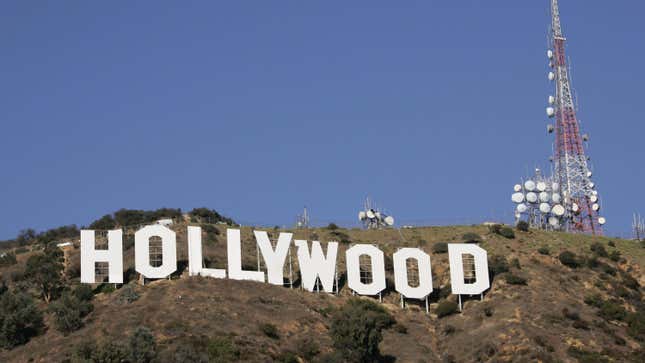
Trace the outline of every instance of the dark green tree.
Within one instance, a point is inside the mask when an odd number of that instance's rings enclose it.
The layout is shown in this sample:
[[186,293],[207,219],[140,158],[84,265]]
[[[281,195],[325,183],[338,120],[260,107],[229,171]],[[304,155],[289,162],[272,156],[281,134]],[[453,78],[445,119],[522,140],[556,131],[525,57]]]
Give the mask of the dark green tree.
[[157,354],[155,338],[150,329],[146,327],[138,327],[130,338],[128,345],[131,363],[148,363],[154,360]]
[[9,349],[15,346],[26,343],[30,338],[39,334],[44,327],[42,314],[38,309],[32,298],[24,293],[13,294],[10,290],[0,296],[0,346]]
[[27,260],[25,270],[25,278],[39,289],[42,298],[48,303],[53,299],[57,297],[62,288],[62,272],[64,268],[62,261],[62,251],[53,245],[48,245],[43,252],[32,256]]

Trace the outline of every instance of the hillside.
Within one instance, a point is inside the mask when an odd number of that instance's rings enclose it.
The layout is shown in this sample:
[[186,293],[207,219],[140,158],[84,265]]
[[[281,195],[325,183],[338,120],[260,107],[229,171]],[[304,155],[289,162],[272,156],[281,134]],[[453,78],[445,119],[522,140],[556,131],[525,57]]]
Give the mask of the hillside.
[[[322,241],[341,240],[338,271],[345,272],[344,251],[351,243],[376,243],[386,254],[388,289],[381,304],[397,322],[384,330],[380,350],[383,361],[410,362],[524,362],[528,361],[561,362],[643,361],[645,316],[643,296],[645,249],[635,241],[536,231],[515,231],[515,238],[509,239],[492,232],[485,226],[453,226],[374,231],[320,228],[294,231],[294,238]],[[238,360],[255,362],[280,361],[331,361],[332,343],[330,325],[335,312],[353,298],[347,286],[342,285],[340,296],[302,291],[296,278],[295,288],[273,286],[268,284],[196,277],[188,277],[184,271],[169,280],[157,280],[140,287],[133,274],[128,274],[130,287],[113,291],[109,285],[99,286],[92,302],[95,309],[84,318],[82,327],[66,336],[52,327],[52,314],[45,314],[46,330],[22,345],[0,351],[0,362],[52,362],[73,361],[89,339],[99,343],[124,341],[137,327],[146,326],[152,331],[157,345],[157,362],[194,361],[199,356],[204,361]],[[449,293],[448,255],[435,247],[440,242],[464,242],[465,233],[481,236],[480,246],[488,251],[490,268],[495,270],[491,288],[482,301],[474,297],[465,301],[463,312],[439,318],[436,313],[439,301],[457,299]],[[406,308],[400,308],[400,295],[392,290],[391,257],[398,247],[419,247],[431,254],[435,292],[431,296],[430,314],[426,314],[423,303],[408,301]],[[224,267],[226,258],[225,225],[210,225],[204,232],[204,256],[210,266]],[[20,273],[29,257],[40,253],[38,244],[30,244],[16,255],[16,264],[0,267],[0,273],[10,290],[33,289],[24,286]],[[248,269],[258,265],[251,227],[242,227],[243,263]],[[185,236],[188,219],[183,219],[171,227],[177,234],[179,260],[187,260]],[[70,255],[71,264],[65,283],[70,286],[78,283],[79,250],[75,248]],[[125,230],[124,269],[133,269],[134,250],[127,237],[130,232]],[[564,250],[573,251],[578,267],[565,266],[558,257]],[[134,292],[139,298],[129,303],[125,296]],[[47,312],[47,305],[41,300],[37,307]],[[271,229],[270,235],[274,240],[280,231]],[[298,276],[294,249],[294,276]],[[78,237],[69,240],[78,244]]]

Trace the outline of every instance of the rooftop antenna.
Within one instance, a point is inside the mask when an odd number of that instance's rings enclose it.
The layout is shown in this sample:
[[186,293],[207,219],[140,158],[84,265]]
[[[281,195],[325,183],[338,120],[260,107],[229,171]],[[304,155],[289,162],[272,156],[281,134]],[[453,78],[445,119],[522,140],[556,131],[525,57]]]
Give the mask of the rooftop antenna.
[[377,229],[386,227],[390,227],[394,225],[394,218],[390,215],[388,215],[383,211],[379,209],[372,204],[373,203],[368,196],[364,203],[363,209],[359,211],[358,216],[359,221],[362,222],[364,228],[369,229]]
[[305,206],[302,214],[297,216],[296,227],[296,228],[301,229],[308,229],[310,225],[310,221],[309,216],[307,209],[307,207]]

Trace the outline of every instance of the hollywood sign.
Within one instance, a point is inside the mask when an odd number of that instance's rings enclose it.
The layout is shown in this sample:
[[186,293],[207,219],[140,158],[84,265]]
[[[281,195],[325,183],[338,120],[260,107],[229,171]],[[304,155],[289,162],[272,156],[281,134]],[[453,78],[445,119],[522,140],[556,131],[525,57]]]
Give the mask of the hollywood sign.
[[[276,285],[284,285],[284,264],[292,242],[293,233],[281,233],[274,248],[266,231],[254,231],[256,242],[266,266],[266,271],[243,270],[240,229],[227,229],[227,269],[204,268],[202,260],[201,227],[189,226],[187,230],[188,264],[189,275],[266,282]],[[166,278],[177,270],[176,233],[163,225],[148,225],[135,232],[135,270],[146,278],[153,279]],[[482,293],[490,287],[486,251],[475,244],[448,244],[451,285],[453,294],[474,295]],[[347,286],[358,295],[377,295],[386,288],[384,253],[378,247],[368,244],[356,244],[346,250]],[[393,265],[396,291],[406,298],[423,299],[433,292],[430,256],[419,248],[402,248],[393,254]],[[319,241],[312,241],[310,246],[306,240],[294,240],[303,288],[313,293],[317,279],[325,292],[333,293],[337,262],[338,242],[328,242],[326,254]],[[108,264],[108,282],[113,283],[123,283],[122,229],[108,231],[108,249],[95,249],[95,232],[91,230],[81,230],[81,283],[95,283],[95,264],[100,261]],[[153,267],[150,263],[149,246],[152,236],[162,240],[162,265]],[[474,260],[475,282],[465,283],[463,255],[471,255]],[[371,262],[371,282],[361,281],[359,260],[361,256],[368,256]],[[412,287],[408,279],[407,263],[410,259],[415,261],[418,269],[418,285]]]

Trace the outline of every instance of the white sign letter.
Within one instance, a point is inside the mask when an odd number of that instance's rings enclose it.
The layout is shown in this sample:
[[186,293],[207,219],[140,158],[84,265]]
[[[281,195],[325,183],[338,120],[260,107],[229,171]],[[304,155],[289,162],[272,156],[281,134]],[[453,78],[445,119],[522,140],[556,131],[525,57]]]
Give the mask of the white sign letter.
[[[147,278],[165,278],[177,270],[176,250],[176,233],[163,225],[150,225],[138,230],[135,234],[135,270]],[[157,267],[150,266],[150,237],[160,237],[162,241],[162,265]]]
[[327,245],[327,256],[325,257],[319,241],[312,241],[312,249],[310,254],[306,240],[295,240],[295,244],[298,248],[297,252],[301,275],[302,285],[308,291],[313,292],[317,278],[320,279],[324,292],[333,293],[334,280],[338,246],[338,242],[329,242]]
[[[403,248],[394,253],[393,257],[395,280],[395,289],[400,293],[407,298],[423,299],[433,291],[432,282],[431,261],[429,255],[417,248]],[[417,261],[418,269],[419,286],[415,287],[410,286],[408,279],[407,259],[414,259]]]
[[229,278],[237,280],[250,280],[264,282],[264,272],[260,271],[248,271],[242,270],[241,261],[241,243],[240,230],[236,229],[227,229],[227,250]]
[[[487,258],[487,251],[478,246],[473,244],[448,244],[450,270],[452,293],[455,294],[474,295],[482,293],[490,287]],[[474,257],[475,271],[475,283],[465,283],[464,278],[463,254],[469,254]]]
[[263,231],[254,231],[256,242],[258,245],[267,267],[268,282],[275,285],[284,285],[284,279],[283,275],[284,267],[284,263],[291,243],[292,233],[280,233],[275,250],[273,248],[269,238],[267,232]]
[[114,230],[108,231],[108,250],[95,250],[95,230],[81,230],[81,283],[95,283],[95,262],[107,262],[109,271],[109,283],[123,283],[123,266],[122,243],[122,230]]
[[[373,245],[359,244],[352,247],[346,251],[346,259],[348,278],[348,285],[352,290],[361,295],[376,295],[386,288],[384,260],[384,255],[382,251]],[[369,284],[365,284],[361,281],[360,272],[360,255],[369,255],[371,262],[371,270],[372,280]]]
[[187,234],[188,244],[188,262],[189,276],[193,276],[198,275],[217,278],[226,278],[226,270],[220,269],[204,268],[203,265],[202,250],[201,227],[193,226],[188,226]]

